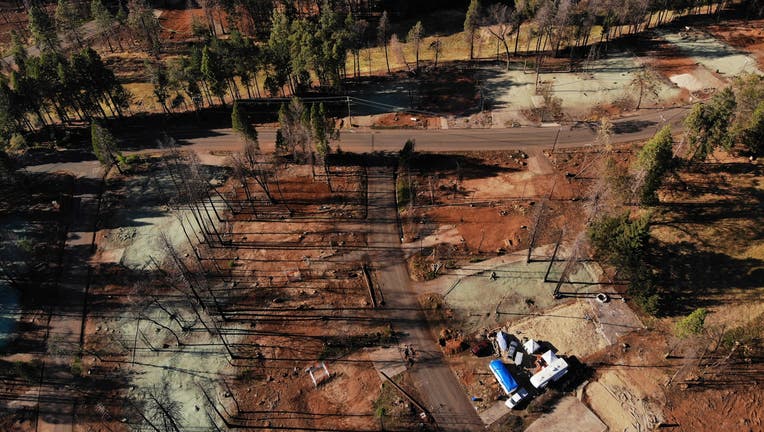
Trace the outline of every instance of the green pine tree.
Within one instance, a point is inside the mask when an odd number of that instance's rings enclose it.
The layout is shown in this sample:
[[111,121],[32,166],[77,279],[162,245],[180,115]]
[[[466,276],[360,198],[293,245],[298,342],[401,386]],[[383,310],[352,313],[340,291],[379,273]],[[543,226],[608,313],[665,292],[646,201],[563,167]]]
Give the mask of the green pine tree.
[[670,170],[673,157],[673,149],[674,143],[670,126],[667,125],[655,134],[653,138],[647,142],[638,155],[638,163],[645,172],[644,182],[641,189],[641,195],[640,200],[642,204],[649,205],[657,204],[658,200],[657,191],[660,187],[663,181],[665,174]]
[[247,144],[254,144],[258,149],[258,135],[256,129],[251,124],[248,117],[240,105],[238,101],[234,101],[231,117],[232,123],[232,129],[241,135]]
[[112,166],[116,166],[119,172],[122,173],[120,162],[122,155],[119,151],[116,139],[107,128],[94,121],[91,124],[91,140],[94,153],[101,164],[108,169]]

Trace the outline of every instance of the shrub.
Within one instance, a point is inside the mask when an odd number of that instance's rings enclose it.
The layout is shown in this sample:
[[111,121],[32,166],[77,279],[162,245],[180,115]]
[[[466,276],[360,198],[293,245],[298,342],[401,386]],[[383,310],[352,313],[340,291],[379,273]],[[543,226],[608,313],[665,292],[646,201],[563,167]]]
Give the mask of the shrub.
[[698,308],[689,315],[677,322],[675,332],[678,337],[686,337],[699,334],[703,331],[705,319],[707,315],[707,310],[704,308]]
[[11,137],[9,141],[8,148],[7,148],[9,152],[20,152],[26,149],[28,146],[24,136],[18,133],[14,133]]
[[397,192],[398,204],[399,208],[403,208],[411,202],[412,193],[412,189],[410,183],[404,179],[401,175],[397,180]]

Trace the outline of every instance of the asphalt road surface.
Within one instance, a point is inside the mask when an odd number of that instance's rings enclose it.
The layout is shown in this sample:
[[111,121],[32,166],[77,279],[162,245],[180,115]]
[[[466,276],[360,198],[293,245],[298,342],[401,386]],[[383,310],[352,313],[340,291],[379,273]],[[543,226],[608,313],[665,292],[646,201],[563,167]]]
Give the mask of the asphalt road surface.
[[[434,130],[412,129],[380,129],[342,130],[339,141],[331,143],[332,147],[359,153],[377,151],[399,151],[407,139],[414,139],[418,151],[445,152],[480,150],[497,150],[560,147],[577,147],[593,144],[596,137],[596,124],[578,123],[572,126],[526,127],[499,129],[446,129]],[[643,140],[651,137],[667,123],[677,132],[689,107],[678,107],[665,110],[646,110],[638,115],[614,121],[611,142],[616,143]],[[242,139],[230,129],[201,130],[191,127],[166,131],[180,144],[199,153],[237,151],[242,147]],[[155,143],[160,131],[115,131],[129,147],[141,149],[156,147]],[[263,151],[272,151],[274,147],[275,129],[261,128],[259,132],[259,141]],[[153,151],[149,149],[137,152]]]
[[415,361],[409,370],[423,403],[435,420],[440,429],[446,431],[473,431],[482,430],[484,426],[463,388],[444,359],[442,352],[436,343],[418,303],[416,294],[411,288],[411,283],[402,252],[397,224],[397,204],[395,198],[395,184],[392,170],[387,168],[370,168],[368,178],[369,209],[367,219],[369,226],[368,246],[375,278],[385,299],[385,305],[377,311],[389,319],[395,332],[400,333],[400,344],[412,347],[415,353]]

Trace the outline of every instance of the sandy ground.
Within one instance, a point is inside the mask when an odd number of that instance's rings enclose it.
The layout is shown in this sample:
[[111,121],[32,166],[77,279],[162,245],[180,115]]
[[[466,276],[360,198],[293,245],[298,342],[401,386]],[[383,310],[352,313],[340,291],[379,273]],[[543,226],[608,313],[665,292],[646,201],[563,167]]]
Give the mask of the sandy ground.
[[[533,339],[547,341],[553,345],[561,355],[583,357],[593,353],[615,342],[615,339],[609,341],[602,332],[602,326],[622,326],[621,322],[613,322],[603,323],[597,319],[595,301],[590,299],[581,299],[571,303],[544,310],[539,316],[532,316],[510,325],[508,329],[509,333],[521,338]],[[634,313],[626,308],[627,320]],[[618,307],[620,302],[611,302],[608,306]]]
[[759,69],[764,70],[764,29],[764,20],[760,19],[758,20],[743,21],[741,20],[729,21],[715,25],[710,26],[706,29],[719,39],[733,47],[750,52],[758,61]]
[[[498,267],[461,279],[445,293],[445,300],[464,321],[465,328],[475,331],[482,327],[494,328],[508,321],[515,321],[529,315],[535,315],[558,303],[552,296],[556,283],[544,283],[543,279],[549,263],[535,262],[527,264],[520,262]],[[571,280],[580,281],[590,281],[591,274],[587,270],[586,264],[571,275]],[[496,273],[496,278],[492,281],[490,273]]]
[[[611,104],[631,92],[628,86],[642,66],[632,55],[625,53],[617,53],[606,59],[592,61],[583,73],[542,73],[539,79],[541,83],[551,85],[555,97],[561,98],[563,111],[574,118],[585,117],[594,106]],[[492,110],[494,118],[493,127],[505,127],[511,125],[511,121],[519,121],[523,118],[518,113],[538,106],[539,102],[535,87],[535,74],[531,71],[514,70],[506,72],[498,67],[485,77],[488,94],[493,102]],[[667,100],[678,96],[678,90],[662,83],[659,91],[660,99]],[[645,101],[644,106],[650,106]]]
[[710,71],[714,72],[728,79],[736,77],[743,73],[751,73],[762,74],[761,70],[758,69],[756,60],[752,56],[738,51],[721,41],[706,33],[692,30],[688,32],[658,32],[662,37],[677,46],[681,53],[693,58]]
[[594,412],[608,425],[609,429],[615,431],[634,432],[653,429],[661,420],[660,407],[650,401],[637,384],[620,375],[617,371],[605,371],[597,381],[589,384],[585,390],[585,397]]
[[[544,414],[527,428],[525,432],[566,432],[570,431],[593,432],[604,432],[608,430],[607,426],[579,400],[571,396],[567,396],[560,400],[550,413]],[[609,429],[614,431],[619,429]]]

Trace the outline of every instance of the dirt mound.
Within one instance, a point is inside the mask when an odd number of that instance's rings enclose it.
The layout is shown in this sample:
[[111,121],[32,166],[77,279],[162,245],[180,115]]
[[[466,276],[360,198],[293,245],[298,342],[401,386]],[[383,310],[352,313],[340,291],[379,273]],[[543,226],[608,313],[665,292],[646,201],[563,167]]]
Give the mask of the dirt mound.
[[390,113],[374,117],[372,128],[402,128],[425,129],[436,129],[440,127],[440,122],[439,117],[429,116],[424,116],[415,114],[401,113]]
[[193,36],[192,31],[193,24],[195,20],[201,23],[207,23],[207,19],[204,15],[203,9],[190,9],[176,10],[163,10],[159,19],[162,27],[162,31],[160,37],[162,41],[185,41]]

